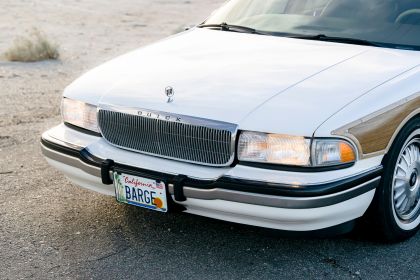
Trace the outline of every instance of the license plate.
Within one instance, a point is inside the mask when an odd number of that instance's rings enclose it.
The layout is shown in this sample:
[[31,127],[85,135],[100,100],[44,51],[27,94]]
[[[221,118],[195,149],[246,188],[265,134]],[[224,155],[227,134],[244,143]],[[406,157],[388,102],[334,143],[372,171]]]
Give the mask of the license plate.
[[133,205],[161,212],[167,212],[167,201],[165,183],[159,181],[140,177],[122,173],[114,172],[114,182],[116,197],[119,202]]

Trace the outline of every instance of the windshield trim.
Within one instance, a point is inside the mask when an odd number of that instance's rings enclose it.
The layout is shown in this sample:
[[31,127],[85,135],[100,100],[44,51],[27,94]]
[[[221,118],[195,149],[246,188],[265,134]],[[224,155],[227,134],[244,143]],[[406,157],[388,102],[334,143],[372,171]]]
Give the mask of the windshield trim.
[[[372,47],[392,49],[410,51],[420,51],[420,46],[399,44],[371,41],[363,39],[357,38],[348,37],[330,36],[323,34],[304,34],[284,32],[268,31],[264,31],[252,28],[253,27],[235,25],[229,24],[225,22],[219,24],[215,23],[208,24],[207,20],[202,23],[196,26],[196,28],[209,28],[216,31],[228,31],[242,33],[246,33],[250,34],[271,36],[302,40],[308,40],[335,43],[366,46]],[[249,32],[240,32],[237,28],[241,28],[249,30]],[[230,29],[223,29],[223,26],[234,27]],[[317,39],[318,36],[322,36],[320,39]],[[359,45],[356,41],[360,41]],[[324,36],[327,39],[322,39]],[[221,29],[215,29],[219,27]]]
[[[207,18],[201,25],[227,22],[231,24],[254,29],[260,34],[281,37],[287,37],[314,36],[318,34],[324,34],[328,37],[345,38],[349,41],[342,39],[337,43],[350,44],[356,44],[356,40],[365,41],[362,45],[374,45],[383,48],[412,51],[420,51],[420,41],[417,36],[420,32],[420,12],[414,20],[401,21],[399,15],[410,7],[393,5],[366,2],[361,0],[356,3],[351,0],[337,1],[334,5],[330,5],[332,1],[326,0],[313,1],[299,0],[278,0],[268,1],[264,4],[257,0],[229,0]],[[327,42],[334,42],[328,38]],[[309,38],[296,38],[300,39],[311,39]]]

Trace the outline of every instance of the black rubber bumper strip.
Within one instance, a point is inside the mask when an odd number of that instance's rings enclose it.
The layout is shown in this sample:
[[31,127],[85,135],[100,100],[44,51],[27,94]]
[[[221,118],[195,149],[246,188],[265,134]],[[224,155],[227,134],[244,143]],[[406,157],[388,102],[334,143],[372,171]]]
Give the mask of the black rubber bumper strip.
[[[183,193],[182,188],[185,186],[201,189],[222,189],[259,194],[290,197],[315,197],[333,194],[345,191],[354,188],[381,176],[383,172],[383,167],[381,166],[369,171],[350,177],[326,183],[311,185],[295,185],[279,183],[257,181],[253,180],[233,178],[228,176],[224,176],[214,181],[193,179],[181,174],[179,175],[173,175],[159,172],[120,164],[116,162],[112,165],[104,164],[105,159],[101,159],[92,155],[85,149],[80,151],[61,146],[42,139],[42,144],[51,149],[63,153],[80,158],[84,162],[97,167],[106,168],[102,174],[107,174],[113,170],[152,179],[166,181],[164,183],[177,185],[175,192],[179,193],[179,198],[183,198]],[[181,176],[182,176],[182,185],[178,181]],[[104,178],[107,183],[108,181]]]
[[64,122],[64,125],[72,129],[82,133],[98,137],[102,137],[103,136],[99,133],[86,129],[73,125],[69,123]]
[[82,149],[80,150],[65,146],[46,140],[42,138],[41,140],[41,144],[46,147],[54,151],[70,156],[77,158],[78,158],[85,163],[96,167],[101,167],[102,163],[104,160],[96,157],[89,153],[86,149]]
[[76,149],[65,146],[51,142],[42,138],[41,139],[41,144],[50,149],[60,153],[78,158],[80,155],[81,150]]
[[238,191],[282,196],[295,197],[312,197],[329,195],[345,191],[353,188],[379,177],[382,175],[383,167],[377,167],[379,168],[350,177],[326,183],[311,185],[295,185],[276,183],[271,183],[258,181],[246,180],[228,177],[222,177],[215,182],[207,186],[202,186],[208,189],[218,188]]

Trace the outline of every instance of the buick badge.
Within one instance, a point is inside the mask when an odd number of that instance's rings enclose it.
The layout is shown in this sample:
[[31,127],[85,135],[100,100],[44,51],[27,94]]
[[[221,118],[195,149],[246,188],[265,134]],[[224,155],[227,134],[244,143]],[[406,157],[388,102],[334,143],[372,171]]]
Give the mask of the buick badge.
[[174,93],[175,93],[173,88],[169,86],[167,87],[166,87],[165,91],[166,95],[168,98],[167,102],[169,103],[173,102],[174,98],[172,97],[174,97]]

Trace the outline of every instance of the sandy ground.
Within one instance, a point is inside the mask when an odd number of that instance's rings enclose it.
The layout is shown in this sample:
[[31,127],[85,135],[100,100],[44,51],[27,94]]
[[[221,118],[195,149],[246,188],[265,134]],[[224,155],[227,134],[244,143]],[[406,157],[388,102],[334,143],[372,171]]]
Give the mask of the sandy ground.
[[115,203],[114,199],[85,191],[71,184],[60,174],[48,166],[41,156],[38,142],[42,132],[60,122],[59,105],[62,91],[66,85],[90,68],[120,54],[152,42],[171,34],[185,25],[198,23],[220,4],[223,0],[121,0],[117,1],[81,0],[0,0],[0,54],[8,48],[15,37],[34,27],[41,29],[55,42],[60,44],[61,60],[36,63],[11,63],[0,60],[0,279],[97,279],[140,279],[186,278],[201,279],[326,279],[420,279],[420,268],[418,254],[420,250],[420,234],[410,241],[397,245],[385,245],[373,243],[357,237],[330,239],[295,239],[280,237],[278,232],[237,225],[184,214],[163,215]]

